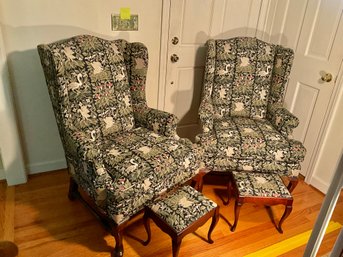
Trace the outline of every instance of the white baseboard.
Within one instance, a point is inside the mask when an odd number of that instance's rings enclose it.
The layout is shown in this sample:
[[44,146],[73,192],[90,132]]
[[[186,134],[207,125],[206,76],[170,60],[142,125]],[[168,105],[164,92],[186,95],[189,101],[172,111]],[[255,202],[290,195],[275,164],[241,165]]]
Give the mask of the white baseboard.
[[316,177],[317,176],[312,176],[311,180],[309,181],[310,185],[311,185],[322,192],[322,193],[326,194],[329,187],[329,184],[321,179]]
[[31,174],[43,173],[44,172],[56,170],[63,169],[67,167],[66,160],[64,159],[59,159],[61,160],[57,160],[44,162],[29,164],[27,167],[29,171],[28,173]]

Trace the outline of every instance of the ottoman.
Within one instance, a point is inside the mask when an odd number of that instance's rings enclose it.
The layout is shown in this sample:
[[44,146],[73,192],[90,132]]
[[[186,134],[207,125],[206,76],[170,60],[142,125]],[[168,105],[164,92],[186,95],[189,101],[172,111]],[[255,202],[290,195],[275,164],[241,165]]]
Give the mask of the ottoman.
[[285,205],[285,210],[278,224],[276,227],[279,233],[283,233],[281,226],[285,219],[288,217],[292,210],[293,198],[279,175],[270,173],[241,172],[237,172],[233,171],[232,176],[230,181],[229,192],[231,191],[230,188],[234,190],[235,196],[235,200],[234,223],[231,228],[231,232],[235,230],[238,222],[239,214],[241,206],[245,203],[253,203],[262,204],[268,206],[280,204]]
[[144,220],[144,225],[148,235],[148,240],[143,244],[147,245],[151,239],[151,233],[149,219],[151,218],[159,228],[170,236],[172,240],[172,247],[173,257],[179,256],[178,255],[181,243],[184,236],[194,231],[199,227],[206,223],[209,218],[213,218],[208,233],[208,242],[212,244],[211,234],[218,221],[219,215],[219,206],[214,202],[206,197],[201,193],[189,186],[185,186],[173,192],[168,194],[163,198],[156,201],[151,205],[145,207]]

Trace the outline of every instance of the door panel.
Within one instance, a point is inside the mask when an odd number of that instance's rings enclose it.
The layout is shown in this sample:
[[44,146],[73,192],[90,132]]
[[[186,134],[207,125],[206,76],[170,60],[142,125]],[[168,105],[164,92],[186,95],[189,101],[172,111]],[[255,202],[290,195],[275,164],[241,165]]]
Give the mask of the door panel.
[[[183,9],[182,18],[180,26],[181,30],[181,39],[183,46],[188,44],[192,45],[197,44],[201,44],[207,40],[207,36],[210,32],[212,16],[213,1],[203,0],[185,0],[183,3]],[[196,5],[196,11],[193,9]],[[204,33],[198,33],[202,31]]]
[[[309,32],[309,36],[308,41],[302,42],[300,43],[307,44],[306,51],[306,55],[309,56],[327,61],[329,61],[329,58],[336,35],[337,29],[340,21],[341,15],[340,7],[341,9],[341,1],[325,0],[327,1],[319,1],[315,4],[316,8],[312,23],[314,24]],[[306,45],[301,45],[302,48]]]

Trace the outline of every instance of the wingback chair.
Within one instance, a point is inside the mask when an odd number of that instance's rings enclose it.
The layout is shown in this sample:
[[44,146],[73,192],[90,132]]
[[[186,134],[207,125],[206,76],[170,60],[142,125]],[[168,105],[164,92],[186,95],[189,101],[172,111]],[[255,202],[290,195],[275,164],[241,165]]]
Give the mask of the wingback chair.
[[200,150],[188,140],[179,138],[176,133],[177,118],[171,114],[147,107],[145,95],[145,86],[148,63],[148,50],[142,43],[129,43],[123,40],[107,40],[88,35],[81,35],[50,44],[39,45],[38,49],[66,158],[71,177],[69,196],[72,200],[78,195],[78,188],[87,194],[83,198],[110,228],[116,240],[116,245],[112,256],[123,256],[122,232],[130,218],[142,210],[144,206],[165,192],[193,178],[201,169]]
[[293,190],[297,182],[297,177],[300,170],[300,162],[304,159],[305,149],[300,142],[292,139],[292,131],[298,124],[298,119],[283,107],[284,92],[290,72],[293,59],[293,50],[278,45],[270,44],[254,38],[246,37],[238,37],[224,40],[210,40],[206,43],[207,47],[207,52],[202,99],[199,109],[199,114],[202,126],[202,133],[196,136],[196,140],[205,150],[204,162],[211,171],[226,172],[231,170],[240,171],[248,171],[271,172],[290,177],[289,189]]

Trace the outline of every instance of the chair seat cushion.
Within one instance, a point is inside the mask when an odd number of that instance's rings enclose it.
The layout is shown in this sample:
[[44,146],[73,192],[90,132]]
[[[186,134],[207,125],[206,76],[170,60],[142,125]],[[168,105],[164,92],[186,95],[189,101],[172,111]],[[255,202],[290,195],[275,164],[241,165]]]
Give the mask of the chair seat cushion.
[[[269,121],[264,119],[253,119],[242,117],[230,117],[228,118],[214,121],[213,126],[214,133],[210,137],[206,137],[206,141],[203,146],[208,149],[205,155],[205,163],[208,168],[219,171],[236,170],[277,171],[289,175],[298,175],[292,174],[293,170],[299,170],[299,162],[303,160],[305,153],[305,149],[300,142],[285,137],[273,127]],[[212,141],[213,148],[206,147],[212,143],[208,141]],[[201,144],[204,142],[198,142]]]
[[146,203],[178,184],[183,183],[192,178],[199,171],[199,155],[196,151],[196,147],[188,141],[179,138],[179,140],[159,135],[145,128],[136,128],[131,131],[114,135],[104,146],[106,154],[104,157],[106,168],[113,181],[115,195],[109,200],[115,203],[111,204],[107,208],[113,207],[116,209],[110,210],[111,214],[120,215],[113,220],[117,221],[130,216],[143,208]]
[[296,149],[295,142],[281,135],[271,124],[268,120],[262,119],[254,119],[239,117],[231,117],[224,120],[215,121],[214,125],[217,141],[218,157],[229,157],[241,159],[251,159],[279,161],[288,161],[293,159],[296,160],[301,156],[293,153]]

